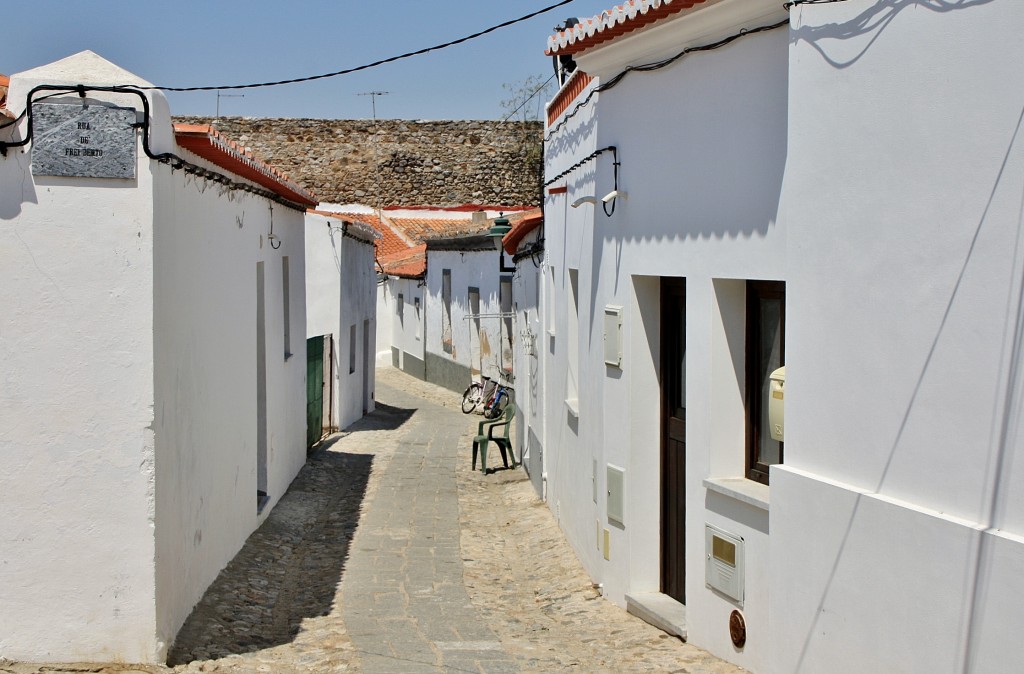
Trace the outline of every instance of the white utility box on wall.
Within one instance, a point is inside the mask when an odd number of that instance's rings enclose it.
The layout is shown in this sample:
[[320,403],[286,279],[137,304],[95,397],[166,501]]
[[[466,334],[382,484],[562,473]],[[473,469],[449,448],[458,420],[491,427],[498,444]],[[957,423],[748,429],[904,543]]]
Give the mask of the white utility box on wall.
[[706,586],[736,601],[742,606],[744,598],[744,540],[740,537],[726,532],[710,524],[706,524]]
[[621,368],[622,354],[622,316],[623,308],[620,306],[606,305],[604,309],[604,360],[607,365]]

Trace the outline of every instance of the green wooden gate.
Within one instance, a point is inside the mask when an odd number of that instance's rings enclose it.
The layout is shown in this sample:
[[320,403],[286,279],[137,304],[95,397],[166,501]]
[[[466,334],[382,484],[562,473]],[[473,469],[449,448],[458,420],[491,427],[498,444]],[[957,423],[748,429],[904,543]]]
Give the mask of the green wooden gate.
[[311,447],[323,437],[324,362],[324,336],[315,336],[307,339],[307,447]]

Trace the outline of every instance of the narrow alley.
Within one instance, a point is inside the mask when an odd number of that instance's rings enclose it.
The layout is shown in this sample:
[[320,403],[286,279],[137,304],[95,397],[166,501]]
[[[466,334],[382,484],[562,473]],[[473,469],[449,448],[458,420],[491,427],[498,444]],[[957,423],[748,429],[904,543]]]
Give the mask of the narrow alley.
[[289,672],[613,672],[636,671],[719,673],[743,671],[650,626],[601,598],[562,536],[550,511],[536,496],[521,468],[483,475],[470,469],[470,441],[480,417],[460,414],[457,395],[387,367],[378,369],[377,410],[329,441],[313,455],[279,505],[209,589],[180,632],[166,667],[20,665],[0,661],[0,672]]

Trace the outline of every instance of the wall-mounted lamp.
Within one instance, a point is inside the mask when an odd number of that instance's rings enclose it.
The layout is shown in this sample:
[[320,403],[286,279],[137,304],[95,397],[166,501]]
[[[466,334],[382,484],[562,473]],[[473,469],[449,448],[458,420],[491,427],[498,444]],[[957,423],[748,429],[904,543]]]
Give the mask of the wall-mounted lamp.
[[496,247],[499,253],[499,270],[502,272],[508,272],[515,271],[515,265],[506,265],[504,259],[505,255],[502,243],[503,238],[512,228],[509,220],[501,214],[494,220],[493,225],[489,228],[488,235],[495,241]]
[[572,202],[571,206],[574,208],[577,208],[585,204],[597,205],[598,201],[595,196],[585,196],[579,198]]
[[627,193],[624,191],[616,189],[606,195],[600,200],[605,203],[608,203],[618,198],[625,199],[627,198]]

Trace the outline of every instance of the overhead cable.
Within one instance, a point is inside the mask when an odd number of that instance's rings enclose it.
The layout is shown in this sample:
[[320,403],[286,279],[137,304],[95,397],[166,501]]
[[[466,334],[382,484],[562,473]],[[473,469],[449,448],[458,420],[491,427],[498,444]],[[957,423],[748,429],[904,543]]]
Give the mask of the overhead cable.
[[629,66],[606,82],[594,87],[586,97],[574,106],[572,110],[564,115],[559,123],[549,130],[544,139],[546,142],[558,131],[582,108],[590,102],[595,94],[611,89],[621,82],[625,77],[634,72],[649,72],[664,68],[692,53],[719,49],[743,37],[780,28],[789,23],[788,18],[776,23],[750,29],[746,29],[710,44],[687,48],[676,54],[664,60],[637,66]]
[[231,90],[259,88],[299,83],[335,77],[370,69],[378,66],[440,50],[470,41],[498,30],[530,19],[568,4],[574,0],[563,0],[518,18],[509,20],[466,36],[448,42],[383,59],[359,66],[322,74],[283,80],[250,84],[185,87],[151,86],[134,88],[141,89],[159,89],[165,91],[187,92],[193,91]]

